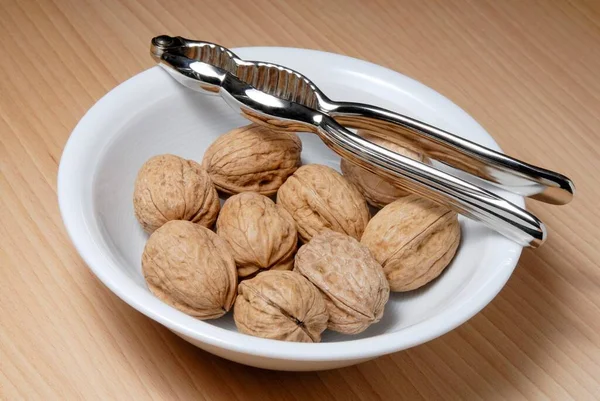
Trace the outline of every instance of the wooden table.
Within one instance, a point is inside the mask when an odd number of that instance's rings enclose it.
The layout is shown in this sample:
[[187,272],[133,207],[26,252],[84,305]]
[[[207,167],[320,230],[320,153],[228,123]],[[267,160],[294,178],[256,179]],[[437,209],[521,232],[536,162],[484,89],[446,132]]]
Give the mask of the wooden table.
[[[600,220],[598,179],[600,138],[600,2],[592,0],[384,1],[243,1],[105,0],[0,0],[0,8],[0,292],[0,399],[97,399],[314,400],[483,399],[592,399],[600,396]],[[147,50],[150,37],[162,33],[179,34],[231,46],[270,45],[315,48],[369,60],[409,75],[449,97],[477,119],[509,154],[570,175],[579,189],[573,204],[557,208],[530,201],[529,208],[549,224],[549,242],[536,251],[525,250],[515,273],[498,297],[480,314],[450,333],[425,345],[353,367],[317,373],[284,373],[259,370],[231,363],[197,349],[123,303],[91,274],[65,235],[56,200],[56,174],[61,151],[73,127],[91,105],[117,84],[153,65]]]

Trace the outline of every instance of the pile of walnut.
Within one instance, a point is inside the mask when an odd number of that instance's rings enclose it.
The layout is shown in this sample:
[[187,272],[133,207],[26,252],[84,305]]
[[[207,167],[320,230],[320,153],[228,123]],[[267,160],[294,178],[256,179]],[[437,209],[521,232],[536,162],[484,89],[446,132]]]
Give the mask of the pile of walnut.
[[[238,331],[256,336],[287,341],[319,342],[325,328],[347,334],[358,334],[381,319],[390,291],[408,291],[421,287],[438,276],[453,258],[460,240],[460,228],[456,213],[407,192],[355,165],[342,161],[343,176],[330,167],[315,164],[301,166],[301,142],[295,133],[275,132],[254,124],[231,131],[218,138],[207,150],[201,164],[172,155],[159,155],[148,160],[139,171],[134,190],[134,208],[137,219],[150,235],[142,256],[143,274],[152,293],[171,306],[199,319],[217,319],[232,309]],[[360,132],[381,145],[412,158],[424,160],[420,154]],[[382,209],[371,219],[367,202]],[[217,191],[231,195],[221,208]]]

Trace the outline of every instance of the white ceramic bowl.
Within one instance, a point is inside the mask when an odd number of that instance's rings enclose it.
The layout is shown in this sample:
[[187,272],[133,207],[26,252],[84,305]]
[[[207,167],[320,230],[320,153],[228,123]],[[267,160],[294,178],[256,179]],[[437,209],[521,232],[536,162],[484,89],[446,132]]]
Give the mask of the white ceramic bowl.
[[[521,251],[520,247],[477,223],[461,218],[462,240],[457,256],[440,278],[424,288],[407,294],[392,294],[382,321],[357,336],[347,336],[327,331],[319,344],[290,343],[252,337],[237,332],[230,314],[218,320],[202,321],[190,317],[161,302],[150,293],[141,274],[141,255],[147,237],[133,215],[132,196],[135,177],[140,166],[154,154],[171,153],[200,162],[207,146],[219,135],[235,127],[247,124],[246,120],[236,114],[219,98],[194,93],[178,84],[157,66],[132,78],[110,92],[94,105],[75,128],[64,150],[58,174],[58,192],[60,208],[66,228],[77,250],[98,278],[118,296],[133,307],[202,349],[231,360],[258,367],[285,370],[317,370],[346,366],[418,345],[452,330],[482,309],[501,289],[514,269]],[[234,51],[243,58],[265,60],[289,66],[308,76],[331,98],[371,103],[416,117],[497,150],[498,146],[482,127],[457,106],[436,92],[400,74],[376,65],[348,57],[315,51],[284,48],[242,48]],[[306,163],[323,163],[338,169],[340,159],[313,135],[301,134],[304,147],[302,160]],[[523,198],[502,192],[504,196],[520,206],[524,206]]]

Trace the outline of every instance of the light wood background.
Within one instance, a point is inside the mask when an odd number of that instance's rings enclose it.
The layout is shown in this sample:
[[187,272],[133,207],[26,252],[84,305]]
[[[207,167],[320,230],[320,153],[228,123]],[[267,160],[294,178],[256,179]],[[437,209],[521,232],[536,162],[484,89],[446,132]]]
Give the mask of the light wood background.
[[[600,2],[592,0],[287,1],[96,0],[0,0],[0,399],[97,399],[296,400],[505,399],[592,399],[600,397],[600,223],[598,175],[600,168]],[[114,86],[154,64],[147,53],[150,38],[162,32],[213,41],[227,46],[270,45],[315,48],[369,60],[409,75],[447,96],[479,120],[509,154],[572,176],[579,192],[569,206],[555,207],[529,202],[530,209],[549,224],[549,242],[536,251],[526,250],[505,289],[484,311],[454,331],[428,344],[354,367],[318,373],[279,373],[241,366],[200,351],[126,305],[101,284],[86,267],[65,235],[56,201],[56,174],[61,152],[71,130],[89,107]]]

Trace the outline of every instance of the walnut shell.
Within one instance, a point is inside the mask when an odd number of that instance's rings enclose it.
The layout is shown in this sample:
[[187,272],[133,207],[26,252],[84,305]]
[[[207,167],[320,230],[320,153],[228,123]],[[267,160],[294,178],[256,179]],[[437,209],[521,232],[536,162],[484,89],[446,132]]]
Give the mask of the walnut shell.
[[218,190],[230,194],[234,194],[247,191],[253,191],[267,196],[275,194],[284,181],[300,166],[302,144],[297,134],[290,132],[277,132],[256,124],[252,124],[231,131],[221,136],[209,146],[204,155],[203,166],[208,172]]
[[234,308],[234,321],[239,331],[250,335],[278,340],[315,343],[320,342],[321,334],[327,327],[328,315],[324,300],[319,290],[301,275],[292,271],[280,271],[272,270],[259,273],[256,277],[241,282],[238,288],[238,295]]
[[[379,176],[345,159],[342,159],[340,165],[343,175],[356,186],[366,199],[369,204],[380,208],[388,204],[401,197],[410,195],[411,193],[404,189],[396,185],[391,181],[385,178]],[[409,158],[420,161],[425,161],[423,154],[378,137],[359,130],[358,133],[364,138],[372,142]]]
[[187,314],[200,319],[212,319],[220,317],[232,308],[236,294],[237,274],[234,260],[229,245],[209,229],[189,221],[175,220],[166,223],[152,234],[146,244],[142,257],[143,273],[151,292],[161,300]]
[[299,236],[304,242],[308,242],[314,235],[328,229],[349,235],[359,240],[370,218],[368,206],[364,198],[355,186],[350,183],[340,174],[332,168],[322,165],[313,164],[300,167],[280,188],[277,195],[277,203],[284,207],[292,216],[295,220]]
[[214,186],[206,171],[196,162],[184,159],[174,155],[166,154],[153,157],[144,164],[138,173],[134,190],[134,214],[144,229],[150,234],[168,221],[175,220],[188,220],[209,227],[213,225],[217,217],[220,207],[218,195]]
[[389,286],[381,266],[373,257],[366,246],[349,236],[332,231],[326,231],[313,237],[309,243],[302,246],[296,256],[294,270],[300,273],[310,280],[323,293],[329,314],[328,329],[348,334],[356,334],[362,332],[370,325],[379,321],[383,315],[384,307],[389,298]]
[[457,250],[460,240],[461,232],[457,214],[442,206],[415,195],[411,195],[395,201],[385,207],[371,219],[360,241],[369,248],[376,259],[382,265],[392,291],[407,291],[419,288],[437,277],[451,261]]
[[223,238],[228,241],[233,251],[233,255],[237,265],[239,277],[246,277],[264,269],[291,270],[293,266],[293,259],[297,246],[297,233],[294,220],[288,212],[267,197],[254,192],[245,192],[230,197],[223,206],[216,224],[217,233]]

